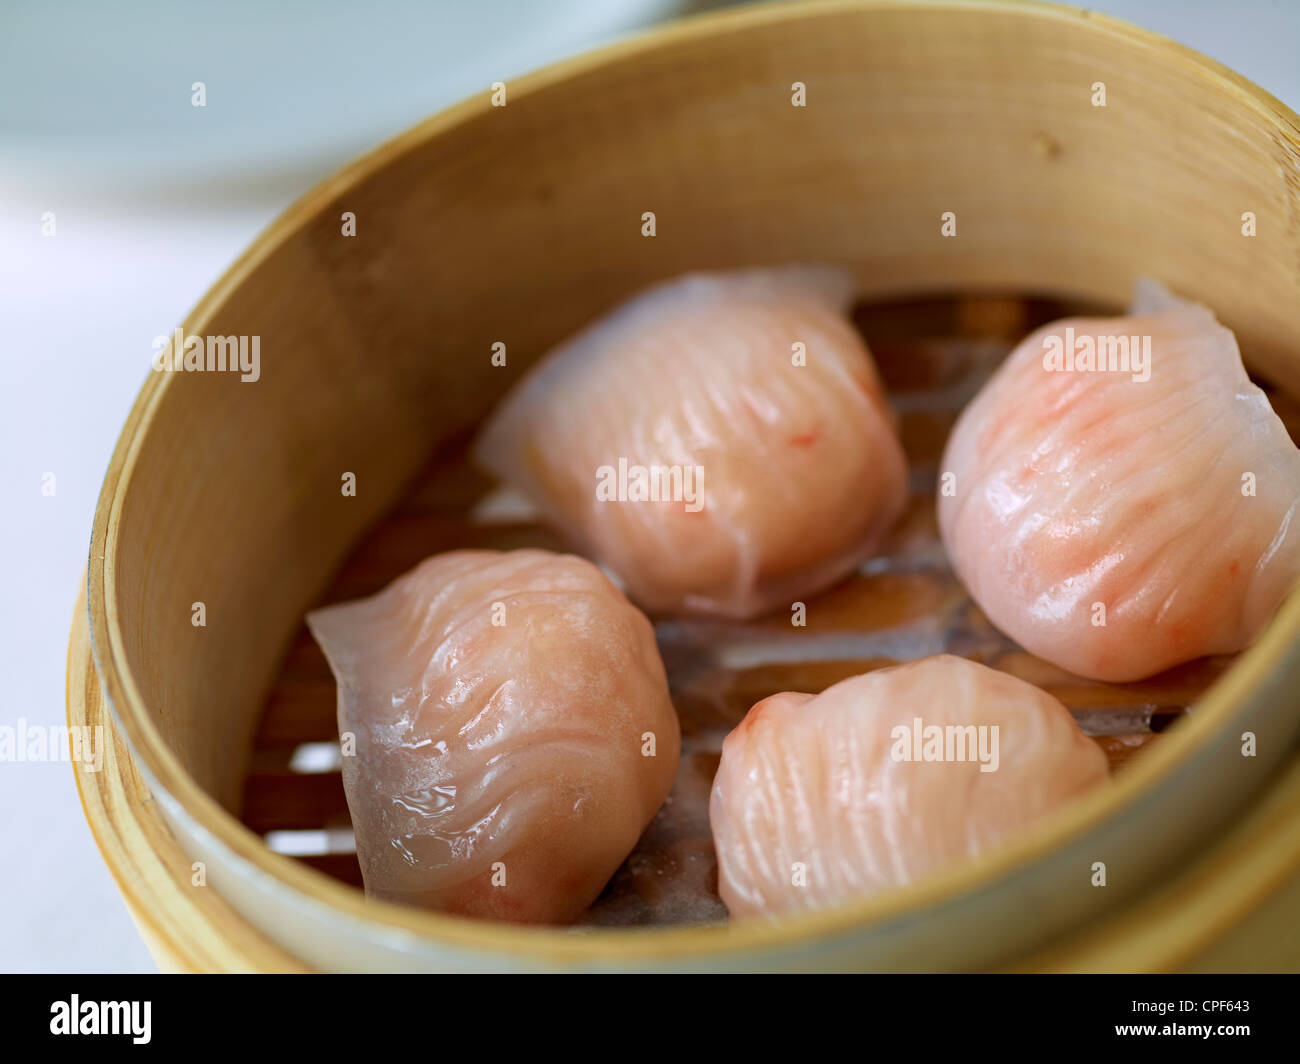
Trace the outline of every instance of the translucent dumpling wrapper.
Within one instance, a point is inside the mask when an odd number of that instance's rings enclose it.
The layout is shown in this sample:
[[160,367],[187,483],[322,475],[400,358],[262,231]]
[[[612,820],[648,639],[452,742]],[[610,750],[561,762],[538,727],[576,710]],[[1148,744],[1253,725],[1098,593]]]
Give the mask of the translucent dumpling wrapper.
[[[372,597],[315,611],[307,619],[338,681],[338,722],[344,750],[342,773],[368,896],[459,914],[530,923],[570,923],[588,907],[627,856],[669,792],[680,757],[679,727],[650,623],[595,566],[577,557],[536,550],[506,552],[463,550],[432,557]],[[349,735],[355,736],[355,756],[347,756]]]
[[710,818],[719,864],[719,892],[733,917],[770,916],[825,907],[908,883],[1005,840],[1107,779],[1107,759],[1058,700],[1022,680],[961,658],[943,655],[852,677],[815,695],[785,692],[758,702],[725,741],[710,800]]
[[1234,336],[1203,306],[1179,300],[1149,280],[1139,285],[1132,316],[1113,318],[1078,318],[1052,322],[1023,341],[965,410],[952,432],[942,461],[937,518],[954,569],[990,620],[1029,651],[1080,676],[1116,682],[1138,679],[1199,656],[1240,651],[1259,633],[1295,582],[1300,561],[1296,516],[1300,492],[1300,455],[1263,392],[1247,378]]
[[854,289],[851,273],[835,267],[794,266],[688,276],[648,289],[547,354],[503,401],[476,443],[479,462],[532,499],[582,553],[598,558],[620,576],[634,599],[652,611],[694,611],[742,618],[784,606],[843,577],[872,552],[905,506],[907,491],[906,463],[874,362],[846,314]]

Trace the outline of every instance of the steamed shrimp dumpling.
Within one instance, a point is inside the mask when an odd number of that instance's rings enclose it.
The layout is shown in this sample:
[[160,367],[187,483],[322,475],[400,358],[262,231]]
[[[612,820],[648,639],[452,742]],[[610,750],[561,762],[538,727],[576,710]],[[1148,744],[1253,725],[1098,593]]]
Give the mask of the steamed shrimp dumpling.
[[[1068,319],[1043,327],[1021,343],[961,415],[947,445],[941,469],[953,475],[953,491],[938,498],[939,528],[954,568],[991,622],[1036,655],[1081,676],[1108,681],[1132,681],[1203,655],[1241,651],[1257,636],[1293,585],[1300,567],[1300,455],[1263,392],[1246,375],[1234,336],[1203,306],[1179,300],[1147,281],[1129,317]],[[1120,362],[1117,337],[1128,337],[1129,365]],[[1149,358],[1132,359],[1131,352],[1149,349]]]
[[820,908],[910,882],[1004,840],[1108,778],[1107,762],[1100,748],[1083,734],[1066,708],[1049,694],[1012,676],[957,657],[941,655],[852,677],[816,695],[786,692],[761,700],[726,738],[710,801],[710,817],[719,863],[719,891],[732,916],[771,915]]
[[526,494],[582,551],[603,561],[623,579],[632,598],[653,611],[693,611],[747,618],[834,583],[871,553],[903,509],[907,493],[906,463],[874,363],[846,314],[854,288],[850,273],[834,267],[793,266],[681,277],[645,291],[547,354],[503,401],[477,442],[477,457],[485,467]]
[[343,757],[343,778],[368,896],[465,915],[534,923],[570,923],[588,907],[627,856],[667,795],[679,764],[679,726],[650,624],[595,567],[581,558],[536,550],[496,551],[464,550],[433,556],[371,598],[315,610],[307,619],[337,678],[339,734],[355,734],[355,756]]

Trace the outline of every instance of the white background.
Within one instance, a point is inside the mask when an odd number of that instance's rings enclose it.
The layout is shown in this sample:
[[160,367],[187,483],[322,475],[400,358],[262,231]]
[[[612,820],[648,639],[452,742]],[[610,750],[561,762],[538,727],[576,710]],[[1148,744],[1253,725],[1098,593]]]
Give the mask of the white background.
[[[170,4],[143,0],[133,5],[7,3],[0,8],[0,485],[5,503],[0,542],[7,569],[0,594],[0,725],[62,723],[67,636],[101,478],[131,403],[148,373],[153,337],[170,331],[231,261],[289,202],[352,155],[457,98],[684,5],[667,0],[483,0],[461,3],[279,4]],[[0,971],[149,971],[153,968],[85,826],[69,764],[0,763]],[[1249,77],[1295,109],[1300,109],[1300,0],[1225,3],[1118,0],[1091,6],[1179,39]],[[207,85],[208,107],[190,107],[190,85],[200,79]],[[41,237],[41,215],[55,211],[56,237]],[[42,477],[56,476],[55,496],[42,496]]]

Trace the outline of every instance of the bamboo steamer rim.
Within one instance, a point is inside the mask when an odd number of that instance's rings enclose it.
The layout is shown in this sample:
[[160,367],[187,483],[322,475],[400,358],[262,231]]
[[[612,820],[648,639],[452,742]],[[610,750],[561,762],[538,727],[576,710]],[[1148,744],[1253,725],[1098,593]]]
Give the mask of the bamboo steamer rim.
[[[114,556],[124,499],[141,447],[172,375],[151,373],[131,410],[108,467],[94,518],[86,585],[93,659],[112,717],[156,799],[174,815],[191,820],[212,842],[264,883],[289,888],[301,903],[366,926],[367,932],[399,942],[414,936],[463,948],[558,962],[688,959],[791,946],[835,936],[886,917],[909,917],[930,905],[989,884],[1117,816],[1173,774],[1190,754],[1220,735],[1300,639],[1300,595],[1291,594],[1261,636],[1197,702],[1197,711],[1106,786],[1097,788],[1015,840],[907,886],[777,922],[748,921],[725,927],[598,930],[576,935],[567,930],[498,924],[408,908],[365,898],[362,893],[269,848],[193,780],[160,735],[126,660],[117,600]],[[808,21],[852,12],[913,10],[965,12],[988,10],[1072,23],[1184,59],[1192,69],[1300,140],[1300,117],[1274,97],[1222,65],[1170,39],[1114,18],[1032,0],[808,0],[797,5],[769,2],[737,10],[702,14],[511,80],[511,94],[525,97],[563,80],[668,46],[704,39],[718,32],[794,20]],[[483,93],[439,113],[372,150],[313,188],[270,225],[199,301],[182,325],[187,334],[201,335],[215,311],[267,258],[341,192],[382,169],[412,148],[486,112],[491,104]]]
[[265,937],[213,890],[195,890],[190,878],[192,864],[143,789],[135,761],[122,745],[121,733],[106,721],[105,700],[91,656],[84,580],[75,606],[66,665],[67,718],[71,728],[105,727],[104,760],[99,771],[91,774],[74,767],[73,774],[81,805],[92,835],[141,936],[161,970],[172,973],[229,972],[295,973],[312,971],[303,962]]

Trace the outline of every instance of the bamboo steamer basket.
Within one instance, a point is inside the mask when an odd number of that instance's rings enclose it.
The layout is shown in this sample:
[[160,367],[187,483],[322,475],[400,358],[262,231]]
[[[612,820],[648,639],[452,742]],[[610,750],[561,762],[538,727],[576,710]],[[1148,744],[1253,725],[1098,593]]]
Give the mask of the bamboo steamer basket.
[[[305,612],[319,601],[358,543],[415,484],[431,453],[474,428],[503,390],[486,369],[493,343],[506,342],[513,374],[559,339],[647,283],[688,270],[805,260],[849,263],[868,299],[941,292],[1040,292],[1120,306],[1141,272],[1211,306],[1236,333],[1251,369],[1287,393],[1300,393],[1300,119],[1257,87],[1170,41],[1100,15],[1040,4],[834,2],[770,5],[696,18],[510,82],[504,108],[484,93],[403,134],[314,189],[258,239],[186,318],[185,335],[259,335],[262,378],[249,384],[228,373],[152,374],[136,402],[109,467],[94,523],[84,603],[77,610],[69,655],[69,721],[108,725],[114,737],[103,772],[77,775],[91,827],[141,929],[162,966],[182,970],[479,970],[1134,969],[1300,966],[1300,944],[1276,935],[1276,916],[1300,906],[1299,794],[1300,597],[1292,596],[1257,642],[1196,693],[1194,710],[1100,789],[1011,844],[898,891],[774,924],[575,932],[475,922],[367,901],[356,888],[269,848],[239,817],[267,698],[280,684]],[[956,213],[958,236],[940,236],[942,212]],[[206,603],[207,627],[190,625],[193,602]],[[1256,213],[1258,236],[1242,236],[1242,212]],[[1101,859],[1110,885],[1093,887],[1090,867]],[[1257,757],[1240,755],[1245,731],[1257,736]],[[356,237],[341,236],[342,213],[356,214]],[[356,474],[356,497],[339,492],[343,472]],[[794,82],[806,85],[807,107],[791,106]],[[642,236],[643,212],[655,212],[657,235]],[[1107,106],[1092,106],[1095,82],[1105,83]]]

